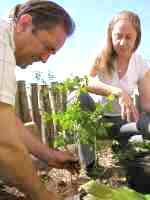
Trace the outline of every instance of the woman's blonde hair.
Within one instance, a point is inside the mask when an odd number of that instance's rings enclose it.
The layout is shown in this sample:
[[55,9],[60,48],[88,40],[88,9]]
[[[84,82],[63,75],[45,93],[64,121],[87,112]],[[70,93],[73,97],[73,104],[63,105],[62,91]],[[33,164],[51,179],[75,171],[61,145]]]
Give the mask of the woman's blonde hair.
[[113,48],[112,39],[112,31],[115,24],[121,19],[128,19],[132,24],[137,33],[137,37],[135,43],[135,45],[133,51],[135,51],[138,47],[140,43],[141,39],[141,29],[140,20],[137,14],[134,13],[130,11],[122,11],[113,17],[108,26],[107,32],[106,47],[101,51],[100,55],[98,55],[92,68],[91,73],[94,71],[98,71],[101,69],[102,69],[106,72],[111,75],[114,70],[114,66],[113,64],[116,54]]

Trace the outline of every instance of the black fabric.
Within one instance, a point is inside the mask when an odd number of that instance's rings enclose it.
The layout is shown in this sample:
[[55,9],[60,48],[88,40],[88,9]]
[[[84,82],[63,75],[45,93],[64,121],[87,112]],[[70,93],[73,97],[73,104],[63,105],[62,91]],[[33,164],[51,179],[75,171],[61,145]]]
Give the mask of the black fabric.
[[150,113],[142,113],[137,123],[137,129],[141,131],[141,132],[144,137],[145,138],[150,139]]
[[95,103],[91,96],[87,93],[82,92],[79,97],[80,104],[82,109],[85,111],[94,111],[96,108]]
[[132,160],[128,160],[125,165],[126,171],[127,179],[129,186],[130,187],[138,192],[145,193],[150,193],[150,152],[148,153],[140,153]]

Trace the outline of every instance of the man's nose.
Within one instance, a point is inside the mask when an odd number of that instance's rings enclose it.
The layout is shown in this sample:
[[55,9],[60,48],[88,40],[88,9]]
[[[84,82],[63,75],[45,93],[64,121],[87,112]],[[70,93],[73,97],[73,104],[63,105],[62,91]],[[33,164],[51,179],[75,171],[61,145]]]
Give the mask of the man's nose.
[[42,53],[40,57],[42,62],[45,63],[46,63],[49,58],[51,54],[52,53]]

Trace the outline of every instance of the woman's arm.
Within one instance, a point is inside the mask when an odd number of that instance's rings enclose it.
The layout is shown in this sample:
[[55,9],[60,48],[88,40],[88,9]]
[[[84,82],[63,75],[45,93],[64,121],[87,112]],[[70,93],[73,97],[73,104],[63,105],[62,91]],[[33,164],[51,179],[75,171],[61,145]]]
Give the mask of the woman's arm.
[[89,83],[87,87],[88,92],[94,93],[98,95],[106,96],[113,95],[117,97],[118,97],[119,102],[121,109],[121,115],[123,119],[127,119],[127,121],[137,121],[139,116],[138,113],[137,109],[135,107],[131,98],[126,91],[118,87],[115,87],[108,84],[106,84],[100,81],[96,78],[90,78],[89,81]]
[[88,92],[95,93],[95,94],[105,96],[114,95],[118,97],[121,95],[122,91],[122,89],[112,86],[108,84],[106,84],[100,81],[95,77],[91,77],[90,76],[89,81],[87,88]]

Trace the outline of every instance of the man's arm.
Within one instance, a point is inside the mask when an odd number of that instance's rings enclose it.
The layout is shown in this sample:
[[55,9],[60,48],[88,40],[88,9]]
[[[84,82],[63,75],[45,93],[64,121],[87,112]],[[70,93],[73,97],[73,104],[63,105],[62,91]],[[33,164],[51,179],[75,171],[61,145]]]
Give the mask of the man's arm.
[[20,132],[21,138],[23,142],[27,148],[30,153],[37,157],[51,167],[57,168],[61,169],[64,168],[72,172],[73,173],[78,172],[79,168],[79,163],[77,157],[76,157],[71,153],[63,151],[57,150],[51,148],[50,149],[48,145],[41,143],[41,141],[36,137],[25,127],[23,125],[19,118],[16,118],[16,123],[19,130],[21,130]]
[[27,194],[28,198],[28,199],[35,200],[45,200],[56,199],[55,195],[53,193],[49,193],[41,182],[39,178],[36,173],[36,171],[33,166],[32,163],[31,159],[25,145],[23,143],[21,138],[21,134],[22,129],[18,126],[14,112],[12,107],[6,104],[2,103],[0,103],[0,169],[4,176],[8,178],[9,179],[10,177],[13,184],[14,184],[20,189]]

